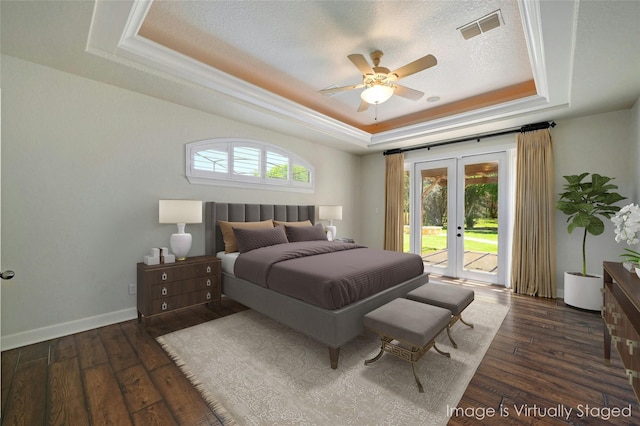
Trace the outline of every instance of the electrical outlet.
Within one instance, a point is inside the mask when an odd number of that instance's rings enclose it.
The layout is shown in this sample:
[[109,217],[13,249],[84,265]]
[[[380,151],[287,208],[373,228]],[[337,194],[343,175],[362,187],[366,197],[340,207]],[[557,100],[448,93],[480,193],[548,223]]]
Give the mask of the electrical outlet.
[[137,290],[137,288],[136,284],[129,284],[129,295],[135,295]]

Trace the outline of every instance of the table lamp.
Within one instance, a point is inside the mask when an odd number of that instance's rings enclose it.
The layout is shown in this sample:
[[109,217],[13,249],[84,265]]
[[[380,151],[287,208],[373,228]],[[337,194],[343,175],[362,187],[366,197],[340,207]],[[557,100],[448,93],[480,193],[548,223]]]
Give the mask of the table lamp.
[[170,240],[171,249],[177,260],[185,260],[192,243],[192,235],[184,232],[186,223],[202,223],[202,201],[198,200],[159,200],[159,223],[176,223],[178,227],[178,232],[171,235]]
[[329,220],[329,225],[324,227],[328,230],[327,235],[327,239],[332,242],[336,237],[337,229],[333,224],[333,220],[342,220],[342,206],[332,205],[326,206],[319,206],[319,213],[318,215],[320,220]]

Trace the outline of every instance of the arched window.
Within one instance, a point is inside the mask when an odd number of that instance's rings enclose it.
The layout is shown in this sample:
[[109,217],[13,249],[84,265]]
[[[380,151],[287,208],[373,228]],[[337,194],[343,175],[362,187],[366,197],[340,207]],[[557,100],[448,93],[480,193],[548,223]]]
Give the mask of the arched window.
[[190,183],[209,184],[304,192],[313,192],[314,186],[314,177],[313,168],[310,164],[293,154],[273,145],[255,140],[234,138],[235,139],[212,139],[186,144],[186,176]]

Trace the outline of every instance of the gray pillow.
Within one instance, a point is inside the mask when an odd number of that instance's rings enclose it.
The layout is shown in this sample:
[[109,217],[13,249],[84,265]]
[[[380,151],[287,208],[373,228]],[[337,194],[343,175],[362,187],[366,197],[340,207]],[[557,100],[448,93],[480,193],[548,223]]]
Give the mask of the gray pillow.
[[239,252],[244,253],[258,248],[270,246],[278,244],[289,243],[283,226],[276,226],[278,227],[264,228],[232,228],[237,242]]
[[323,226],[321,223],[319,223],[313,226],[285,226],[286,234],[289,242],[299,242],[306,241],[327,240],[327,236]]

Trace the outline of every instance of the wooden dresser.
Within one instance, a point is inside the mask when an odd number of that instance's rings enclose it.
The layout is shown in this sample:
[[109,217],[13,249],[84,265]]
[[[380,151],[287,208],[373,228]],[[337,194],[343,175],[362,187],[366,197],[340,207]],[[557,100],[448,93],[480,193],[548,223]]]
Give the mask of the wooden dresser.
[[154,265],[150,266],[143,263],[137,263],[137,298],[138,320],[155,315],[200,304],[211,303],[219,305],[221,298],[221,273],[220,260],[214,256],[197,256],[173,263]]
[[614,345],[619,354],[625,369],[626,374],[638,400],[640,401],[640,279],[635,273],[626,270],[621,263],[611,262],[603,262],[604,278],[604,302],[602,308],[602,315],[604,322],[604,359],[610,359],[611,346]]

